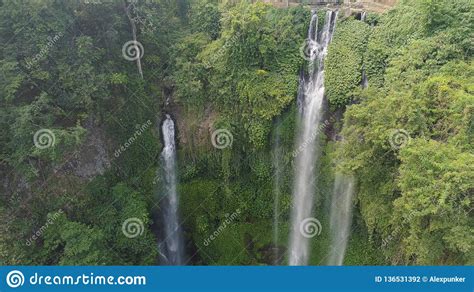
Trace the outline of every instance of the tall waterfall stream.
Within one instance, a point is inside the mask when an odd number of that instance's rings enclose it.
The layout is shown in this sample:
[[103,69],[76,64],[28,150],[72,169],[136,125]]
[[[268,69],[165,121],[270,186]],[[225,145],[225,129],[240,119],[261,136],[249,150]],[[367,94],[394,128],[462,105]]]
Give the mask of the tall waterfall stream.
[[294,185],[293,192],[293,204],[291,214],[291,228],[289,242],[289,265],[307,265],[309,258],[309,239],[304,232],[306,222],[310,222],[313,218],[313,200],[315,189],[314,183],[315,177],[315,170],[318,154],[319,127],[323,113],[322,109],[325,90],[324,85],[324,61],[327,54],[328,45],[331,41],[335,27],[338,11],[327,11],[324,26],[318,34],[318,15],[313,12],[308,33],[307,43],[309,54],[309,71],[306,77],[300,78],[300,83],[305,84],[299,88],[304,91],[299,93],[300,114],[296,148]]

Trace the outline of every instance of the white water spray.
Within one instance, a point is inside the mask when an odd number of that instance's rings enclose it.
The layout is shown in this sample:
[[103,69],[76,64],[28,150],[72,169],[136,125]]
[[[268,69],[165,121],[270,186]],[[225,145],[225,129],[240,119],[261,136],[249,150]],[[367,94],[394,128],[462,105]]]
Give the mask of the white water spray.
[[179,265],[183,264],[183,243],[179,221],[178,210],[179,201],[178,200],[177,186],[176,163],[175,130],[173,121],[169,115],[166,115],[166,120],[163,122],[162,129],[164,144],[164,148],[161,154],[161,161],[163,170],[164,186],[163,194],[164,196],[161,207],[163,212],[164,234],[164,239],[161,244],[165,256],[163,257],[167,265]]
[[279,230],[280,204],[280,200],[282,179],[282,175],[283,167],[282,165],[283,153],[280,141],[280,124],[279,121],[276,130],[274,143],[273,156],[273,165],[275,173],[273,182],[274,196],[273,224],[273,238],[274,248],[273,246],[274,254],[274,265],[279,265],[280,261],[279,242]]
[[337,173],[335,179],[330,215],[331,247],[328,263],[330,265],[342,265],[344,258],[348,240],[350,235],[350,229],[352,218],[352,211],[354,188],[354,178],[351,176]]
[[331,11],[327,11],[324,26],[318,37],[318,19],[317,14],[313,12],[308,33],[309,45],[312,46],[309,51],[311,52],[310,59],[308,80],[300,80],[304,85],[299,88],[304,91],[299,93],[298,103],[300,112],[300,116],[297,142],[296,149],[296,163],[293,196],[292,218],[289,245],[289,265],[304,265],[308,264],[309,254],[309,238],[304,236],[300,231],[300,225],[303,224],[304,220],[312,217],[313,205],[315,171],[315,167],[319,150],[317,146],[319,138],[319,127],[321,120],[324,95],[324,60],[327,54],[327,50],[333,34],[337,17],[337,12]]

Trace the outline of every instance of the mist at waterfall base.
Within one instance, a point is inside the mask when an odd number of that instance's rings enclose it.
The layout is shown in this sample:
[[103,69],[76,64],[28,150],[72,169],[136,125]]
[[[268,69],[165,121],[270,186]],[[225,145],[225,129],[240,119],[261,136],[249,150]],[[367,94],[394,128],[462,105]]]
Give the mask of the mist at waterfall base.
[[327,54],[328,46],[332,38],[335,27],[338,11],[326,11],[324,28],[318,33],[318,17],[315,11],[313,11],[308,33],[309,59],[309,73],[301,75],[298,97],[299,113],[296,149],[300,149],[295,158],[295,172],[293,192],[293,201],[291,213],[291,228],[289,242],[289,265],[307,265],[309,258],[309,242],[310,238],[305,237],[300,231],[300,226],[305,219],[313,217],[313,200],[315,189],[314,183],[315,177],[315,167],[319,151],[318,143],[319,139],[318,129],[323,115],[324,83],[324,60]]
[[332,200],[331,204],[330,219],[331,243],[331,248],[328,261],[328,265],[342,265],[350,233],[350,228],[352,220],[352,200],[354,192],[354,177],[340,173],[336,173]]
[[182,265],[184,256],[183,242],[179,220],[178,208],[179,200],[177,190],[176,158],[175,131],[174,123],[170,116],[166,114],[166,118],[162,126],[162,132],[164,147],[160,157],[161,168],[159,173],[163,180],[163,187],[160,193],[160,209],[162,213],[163,227],[163,238],[159,245],[159,251],[161,255],[163,263],[167,265]]

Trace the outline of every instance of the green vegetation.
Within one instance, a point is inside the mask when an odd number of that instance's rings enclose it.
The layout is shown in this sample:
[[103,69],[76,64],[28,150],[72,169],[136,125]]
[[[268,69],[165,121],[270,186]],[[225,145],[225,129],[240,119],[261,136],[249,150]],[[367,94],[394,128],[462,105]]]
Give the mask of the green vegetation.
[[342,21],[338,24],[336,33],[332,42],[328,50],[328,55],[326,61],[326,72],[325,79],[326,91],[330,104],[334,106],[342,106],[348,104],[352,99],[357,88],[360,88],[364,59],[364,54],[367,48],[367,41],[371,30],[368,24],[357,20],[353,18],[349,18]]
[[[293,178],[293,154],[296,128],[298,77],[305,63],[299,51],[306,38],[311,11],[303,6],[279,9],[267,4],[215,0],[147,1],[128,7],[145,53],[141,59],[143,80],[138,72],[136,62],[123,58],[122,46],[133,38],[125,1],[89,4],[72,1],[41,0],[22,3],[7,1],[0,2],[0,66],[2,73],[0,80],[0,214],[4,219],[0,234],[0,263],[42,265],[157,265],[160,230],[158,193],[163,182],[157,177],[161,148],[159,125],[165,113],[171,113],[177,125],[180,209],[189,264],[246,265],[274,264],[275,248],[283,255],[287,247]],[[366,23],[340,14],[325,65],[328,115],[337,117],[321,137],[322,153],[317,166],[315,211],[324,228],[321,236],[311,239],[311,264],[325,264],[329,243],[329,209],[335,169],[356,174],[357,182],[352,230],[344,264],[357,265],[419,264],[428,265],[474,265],[472,200],[474,191],[474,161],[473,120],[474,102],[473,25],[474,9],[471,0],[403,0],[386,14],[369,14]],[[273,243],[275,160],[281,166],[278,246]],[[218,150],[210,143],[213,131],[224,128],[232,134],[232,146]],[[121,227],[128,218],[136,218],[144,225],[139,237],[128,238]],[[34,134],[41,129],[51,130],[55,144],[43,149],[33,143]],[[362,69],[366,71],[370,87],[361,89]],[[218,229],[220,234],[213,240],[206,241]],[[319,11],[321,29],[325,11]],[[221,228],[232,215],[232,222]]]
[[472,214],[473,176],[473,134],[472,126],[474,105],[472,47],[466,43],[472,42],[472,23],[464,23],[473,17],[472,3],[468,1],[403,1],[398,7],[382,17],[370,36],[364,60],[367,65],[370,87],[367,91],[351,91],[358,104],[350,106],[345,113],[343,135],[345,139],[338,153],[344,167],[355,172],[358,178],[358,197],[362,216],[376,245],[381,245],[389,264],[472,264],[474,239]]

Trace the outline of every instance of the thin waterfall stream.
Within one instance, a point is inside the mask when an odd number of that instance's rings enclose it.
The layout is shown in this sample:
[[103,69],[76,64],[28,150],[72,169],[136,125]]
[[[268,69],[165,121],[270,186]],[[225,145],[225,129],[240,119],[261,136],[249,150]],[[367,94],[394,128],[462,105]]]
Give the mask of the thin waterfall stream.
[[161,208],[163,216],[164,234],[164,238],[160,245],[162,249],[163,257],[164,262],[168,265],[183,265],[184,251],[183,242],[179,220],[178,209],[179,201],[177,189],[177,178],[175,134],[175,125],[169,114],[166,118],[162,126],[162,130],[164,146],[161,156],[162,174],[164,184],[162,195],[164,196],[161,204]]
[[327,54],[327,50],[335,28],[338,11],[326,11],[324,28],[318,34],[318,14],[313,11],[309,28],[307,44],[309,53],[309,71],[306,78],[304,73],[300,79],[300,91],[298,95],[299,119],[295,156],[295,172],[293,192],[293,203],[291,213],[291,226],[289,242],[289,265],[307,265],[309,258],[309,236],[305,231],[313,228],[315,223],[320,223],[313,215],[313,199],[315,191],[314,181],[315,177],[315,168],[319,151],[318,143],[319,137],[319,127],[323,113],[323,103],[325,91],[324,84],[324,61]]
[[347,175],[340,173],[336,173],[332,200],[331,205],[330,219],[331,241],[331,246],[328,261],[328,265],[342,265],[344,258],[348,240],[350,235],[350,228],[352,220],[352,200],[354,193],[354,180],[353,176]]
[[280,121],[278,121],[274,141],[273,157],[274,177],[273,186],[274,192],[273,221],[273,225],[274,261],[274,265],[279,265],[280,263],[279,236],[279,228],[280,206],[280,200],[282,180],[282,174],[283,168],[282,164],[283,154],[283,150],[280,141],[280,130]]
[[[343,263],[348,241],[350,236],[350,228],[352,221],[352,215],[355,178],[351,175],[339,173],[336,172],[333,192],[332,196],[330,216],[331,246],[328,262],[329,265],[342,265]],[[366,73],[365,66],[362,67],[361,82],[361,88],[366,89],[369,85]],[[361,21],[366,21],[366,12],[362,12]]]

